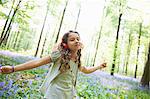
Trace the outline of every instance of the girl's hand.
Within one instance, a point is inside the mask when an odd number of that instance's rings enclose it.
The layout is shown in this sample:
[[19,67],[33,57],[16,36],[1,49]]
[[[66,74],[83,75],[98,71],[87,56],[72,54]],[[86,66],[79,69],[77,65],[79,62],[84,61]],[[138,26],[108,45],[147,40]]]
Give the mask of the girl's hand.
[[101,69],[102,69],[107,67],[107,63],[106,62],[102,64],[98,67]]
[[81,49],[85,48],[84,47],[83,43],[79,42]]
[[0,67],[0,73],[4,74],[8,74],[14,72],[14,67],[12,66],[4,66]]

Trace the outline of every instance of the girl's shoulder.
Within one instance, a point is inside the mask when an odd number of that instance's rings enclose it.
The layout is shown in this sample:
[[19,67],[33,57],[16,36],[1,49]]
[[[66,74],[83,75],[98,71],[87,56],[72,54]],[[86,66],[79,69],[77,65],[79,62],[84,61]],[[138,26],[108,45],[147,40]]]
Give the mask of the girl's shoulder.
[[55,44],[52,49],[52,52],[59,51],[59,48],[60,44]]
[[61,52],[59,50],[55,50],[51,52],[50,56],[52,60],[52,62],[54,62],[58,60],[58,58],[59,60],[61,56]]

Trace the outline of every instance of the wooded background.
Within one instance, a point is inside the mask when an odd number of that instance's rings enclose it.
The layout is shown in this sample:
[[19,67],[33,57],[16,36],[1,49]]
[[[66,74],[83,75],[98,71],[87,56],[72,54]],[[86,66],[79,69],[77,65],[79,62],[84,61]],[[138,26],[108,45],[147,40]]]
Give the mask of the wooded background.
[[[136,78],[141,77],[144,72],[145,65],[148,60],[149,55],[150,29],[150,2],[147,0],[0,0],[0,50],[7,50],[16,51],[19,53],[26,54],[38,57],[42,57],[47,55],[51,52],[51,48],[57,43],[59,43],[62,35],[66,32],[70,30],[75,30],[79,32],[81,36],[81,39],[84,45],[84,49],[82,51],[82,64],[86,66],[92,66],[97,65],[105,61],[108,63],[108,67],[106,71],[113,75],[117,73],[124,75],[131,76]],[[147,64],[147,68],[150,67],[148,63]],[[150,79],[150,73],[147,77]],[[145,69],[149,72],[150,69]]]

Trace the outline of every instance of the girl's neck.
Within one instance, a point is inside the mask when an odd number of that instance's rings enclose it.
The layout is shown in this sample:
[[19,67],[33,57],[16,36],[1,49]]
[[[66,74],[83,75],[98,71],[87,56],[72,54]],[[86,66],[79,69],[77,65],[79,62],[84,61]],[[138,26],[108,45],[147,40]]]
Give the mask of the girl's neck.
[[71,51],[71,58],[72,58],[76,59],[77,57],[77,51],[75,52],[76,51]]

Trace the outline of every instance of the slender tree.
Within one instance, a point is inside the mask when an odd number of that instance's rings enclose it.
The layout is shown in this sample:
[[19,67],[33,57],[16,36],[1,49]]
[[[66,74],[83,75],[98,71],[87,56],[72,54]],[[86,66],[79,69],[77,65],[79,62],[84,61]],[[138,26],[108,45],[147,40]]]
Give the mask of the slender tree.
[[46,43],[47,37],[47,33],[44,40],[44,42],[42,48],[41,54],[40,57],[42,57],[44,52],[44,50]]
[[57,43],[59,36],[62,25],[64,18],[66,10],[69,0],[67,0],[64,8],[63,11],[60,23],[59,27],[56,38],[55,43]]
[[149,44],[149,49],[147,59],[147,61],[144,68],[143,74],[141,80],[141,85],[145,87],[149,87],[150,81],[150,42]]
[[17,45],[17,42],[19,37],[20,31],[18,31],[14,40],[14,43],[13,48],[15,49]]
[[[94,54],[93,64],[92,65],[94,66],[96,59],[99,45],[100,40],[103,27],[103,25],[105,18],[105,10],[106,6],[104,4],[103,11],[102,15],[103,14],[102,16],[102,20],[99,33],[98,32],[98,37],[96,46],[96,50]],[[106,2],[106,1],[105,0],[105,2]]]
[[136,63],[135,72],[134,77],[135,79],[137,75],[138,63],[139,55],[140,43],[142,30],[142,23],[140,23],[139,31],[138,42],[137,54]]
[[127,53],[126,60],[127,58],[125,65],[125,73],[127,76],[128,67],[130,54],[132,42],[131,41],[131,32],[129,35],[128,44]]
[[8,39],[10,35],[10,33],[12,26],[10,26],[10,28],[6,36],[6,38],[4,42],[5,47],[8,42]]
[[40,35],[37,47],[36,51],[34,56],[37,56],[39,49],[40,44],[42,37],[43,32],[45,25],[48,13],[49,9],[49,5],[48,3],[47,8],[46,15],[45,16],[43,24]]
[[111,75],[114,75],[115,66],[116,60],[116,56],[118,45],[117,47],[118,43],[119,33],[121,21],[122,13],[120,13],[119,16],[118,26],[117,31],[116,39],[115,43],[114,50],[113,62],[111,70]]
[[77,28],[78,22],[80,15],[81,9],[81,5],[79,5],[79,8],[77,18],[75,26],[75,29],[74,30],[78,29]]
[[10,21],[8,25],[7,29],[3,37],[0,42],[0,44],[1,46],[4,40],[5,42],[6,37],[8,34],[10,30],[10,28],[11,26],[16,13],[18,11],[19,7],[20,4],[22,0],[19,0],[19,1],[14,11]]
[[1,34],[0,41],[2,40],[7,26],[8,24],[8,22],[10,18],[10,16],[12,12],[15,0],[13,0],[13,1],[12,5],[11,10],[10,10],[8,15],[4,26]]

